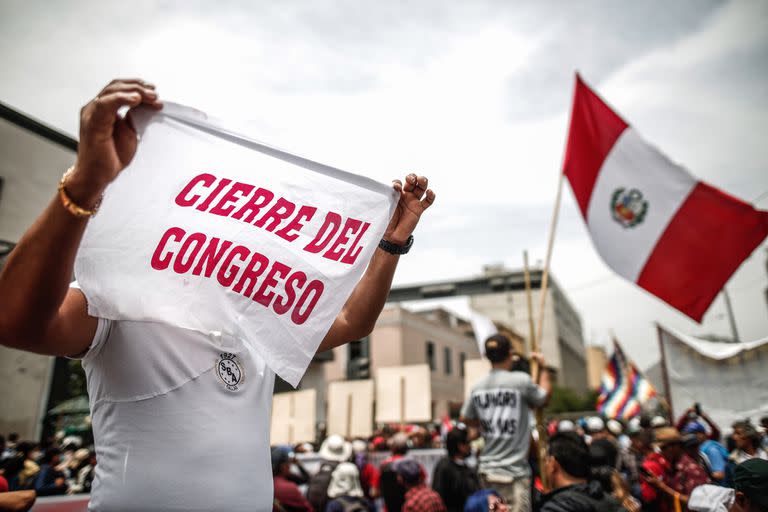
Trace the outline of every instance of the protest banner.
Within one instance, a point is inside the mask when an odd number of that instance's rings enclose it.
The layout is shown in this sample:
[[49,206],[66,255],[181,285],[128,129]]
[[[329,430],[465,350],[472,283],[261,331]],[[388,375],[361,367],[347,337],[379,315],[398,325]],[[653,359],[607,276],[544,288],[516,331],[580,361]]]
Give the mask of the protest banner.
[[273,397],[270,440],[270,444],[294,444],[302,442],[315,442],[316,404],[316,391],[312,389],[275,394]]
[[336,434],[345,437],[358,437],[367,438],[372,435],[374,390],[374,380],[357,380],[355,381],[342,381],[328,383],[328,404],[327,427],[328,435]]
[[117,320],[154,321],[207,333],[225,333],[245,340],[281,378],[296,386],[336,316],[362,274],[395,209],[397,194],[391,187],[266,146],[225,127],[199,111],[167,102],[160,113],[141,108],[132,115],[141,141],[133,161],[107,189],[99,213],[89,222],[76,261],[75,274],[88,300],[90,315]]
[[670,416],[674,418],[692,404],[699,403],[716,424],[727,427],[736,419],[750,419],[756,423],[763,417],[768,415],[768,374],[765,370],[765,362],[768,358],[768,337],[743,343],[716,342],[689,336],[670,328],[657,324],[658,341],[662,356],[660,363],[665,394],[670,407]]
[[378,368],[376,376],[376,421],[380,423],[393,422],[401,423],[406,422],[424,422],[432,420],[430,370],[427,364],[406,366]]

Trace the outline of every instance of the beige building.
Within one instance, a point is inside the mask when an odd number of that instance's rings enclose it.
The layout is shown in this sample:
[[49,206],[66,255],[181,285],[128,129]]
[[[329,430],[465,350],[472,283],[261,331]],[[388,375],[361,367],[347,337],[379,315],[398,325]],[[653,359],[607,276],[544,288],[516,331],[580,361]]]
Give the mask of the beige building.
[[[587,364],[580,316],[560,288],[556,280],[550,275],[544,315],[543,336],[541,343],[541,350],[547,361],[547,366],[554,371],[555,379],[558,385],[568,387],[580,393],[587,391]],[[525,290],[512,290],[470,295],[470,307],[494,321],[510,326],[516,332],[523,333],[527,340],[529,331],[529,316]],[[502,267],[491,266],[484,268],[484,275],[488,276],[508,274],[509,270]],[[538,283],[534,282],[532,293],[534,312],[540,303],[540,291]]]
[[444,310],[438,309],[415,313],[395,305],[388,305],[382,312],[371,335],[366,339],[333,349],[333,360],[329,362],[313,362],[300,385],[301,389],[316,388],[318,421],[325,421],[327,383],[335,381],[357,378],[373,378],[377,368],[420,364],[429,364],[431,372],[432,415],[436,420],[446,414],[457,413],[463,399],[463,380],[464,360],[480,358],[480,354],[469,323]]
[[590,390],[599,390],[601,386],[601,380],[608,360],[605,348],[601,346],[592,345],[586,347],[588,386]]

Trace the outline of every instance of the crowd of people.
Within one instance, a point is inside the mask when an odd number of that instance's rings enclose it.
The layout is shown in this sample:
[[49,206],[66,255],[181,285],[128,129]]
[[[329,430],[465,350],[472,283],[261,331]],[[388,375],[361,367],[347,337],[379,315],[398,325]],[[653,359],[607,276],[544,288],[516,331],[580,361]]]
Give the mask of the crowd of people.
[[82,438],[78,436],[66,436],[60,435],[43,443],[20,440],[18,433],[11,433],[6,437],[0,434],[0,492],[31,490],[38,496],[51,496],[82,493],[89,493],[95,475],[96,457],[92,447],[84,447]]
[[[626,422],[594,416],[577,419],[550,420],[547,425],[546,457],[538,461],[538,435],[531,425],[530,409],[546,404],[550,390],[545,371],[537,383],[530,375],[530,362],[512,351],[508,340],[498,334],[485,343],[486,354],[492,365],[491,373],[475,385],[462,410],[460,421],[430,426],[387,427],[368,439],[346,440],[336,435],[326,437],[315,454],[321,461],[313,475],[306,470],[295,453],[313,451],[312,445],[273,446],[274,512],[333,512],[381,510],[387,512],[478,512],[483,511],[540,512],[660,512],[703,511],[768,512],[768,417],[758,427],[745,420],[732,423],[732,432],[723,439],[721,429],[696,403],[673,424],[661,416],[639,416]],[[427,465],[418,448],[445,447],[442,458]],[[540,356],[532,357],[542,368],[546,365]],[[385,459],[375,453],[384,449],[390,452]]]
[[[629,511],[674,512],[684,510],[768,510],[768,418],[764,418],[759,427],[743,421],[734,422],[731,434],[720,443],[721,430],[703,413],[698,417],[692,408],[673,426],[661,417],[640,417],[624,422],[596,417],[548,422],[549,436],[545,466],[540,468],[532,449],[526,462],[537,477],[526,490],[531,509],[546,512]],[[502,487],[488,486],[478,472],[478,459],[482,459],[483,438],[473,439],[473,428],[454,421],[447,432],[444,425],[435,425],[430,428],[410,426],[400,431],[390,427],[367,439],[346,440],[334,435],[327,437],[315,453],[322,460],[316,473],[307,472],[297,453],[312,453],[312,445],[276,446],[271,449],[275,491],[275,511],[286,512],[303,511],[442,511],[453,512],[506,511],[520,508],[502,493]],[[432,465],[431,472],[412,455],[424,448],[444,446],[446,454]],[[750,507],[739,507],[736,497],[750,500]],[[541,474],[546,474],[549,488],[543,489]],[[375,456],[383,449],[389,449],[388,457]]]

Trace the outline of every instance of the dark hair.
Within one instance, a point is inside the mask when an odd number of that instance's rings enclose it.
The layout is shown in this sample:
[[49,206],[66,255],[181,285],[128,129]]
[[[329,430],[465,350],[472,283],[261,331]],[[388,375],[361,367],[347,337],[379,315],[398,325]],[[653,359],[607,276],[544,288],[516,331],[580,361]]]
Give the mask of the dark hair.
[[61,452],[58,448],[52,447],[47,449],[46,450],[41,461],[44,464],[50,464],[55,456],[60,456]]
[[589,452],[592,466],[604,466],[615,467],[618,455],[618,450],[615,444],[608,439],[594,439],[589,447]]
[[33,451],[37,446],[36,444],[29,441],[23,441],[18,444],[16,448],[17,452],[21,454],[25,459],[28,454]]
[[549,446],[549,453],[558,463],[563,470],[569,475],[576,478],[587,478],[590,473],[590,456],[589,449],[584,441],[580,436],[573,432],[565,432],[557,434],[550,439]]
[[486,357],[493,363],[499,363],[508,358],[511,352],[511,344],[508,338],[501,334],[496,334],[489,337],[484,344]]
[[19,436],[19,434],[15,432],[13,432],[8,435],[8,441],[14,443],[18,442]]
[[455,456],[459,451],[459,445],[468,443],[468,431],[464,428],[455,428],[449,432],[446,437],[446,446],[449,457]]

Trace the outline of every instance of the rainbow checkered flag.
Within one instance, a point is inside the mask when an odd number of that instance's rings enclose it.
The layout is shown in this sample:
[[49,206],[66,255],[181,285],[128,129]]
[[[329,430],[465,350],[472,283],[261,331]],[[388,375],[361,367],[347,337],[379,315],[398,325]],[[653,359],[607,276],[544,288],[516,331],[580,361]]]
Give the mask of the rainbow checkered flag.
[[638,369],[632,361],[628,360],[618,342],[614,340],[614,352],[606,367],[602,378],[600,394],[597,401],[597,410],[607,418],[620,419],[629,419],[640,413],[642,404],[658,394],[652,385]]

